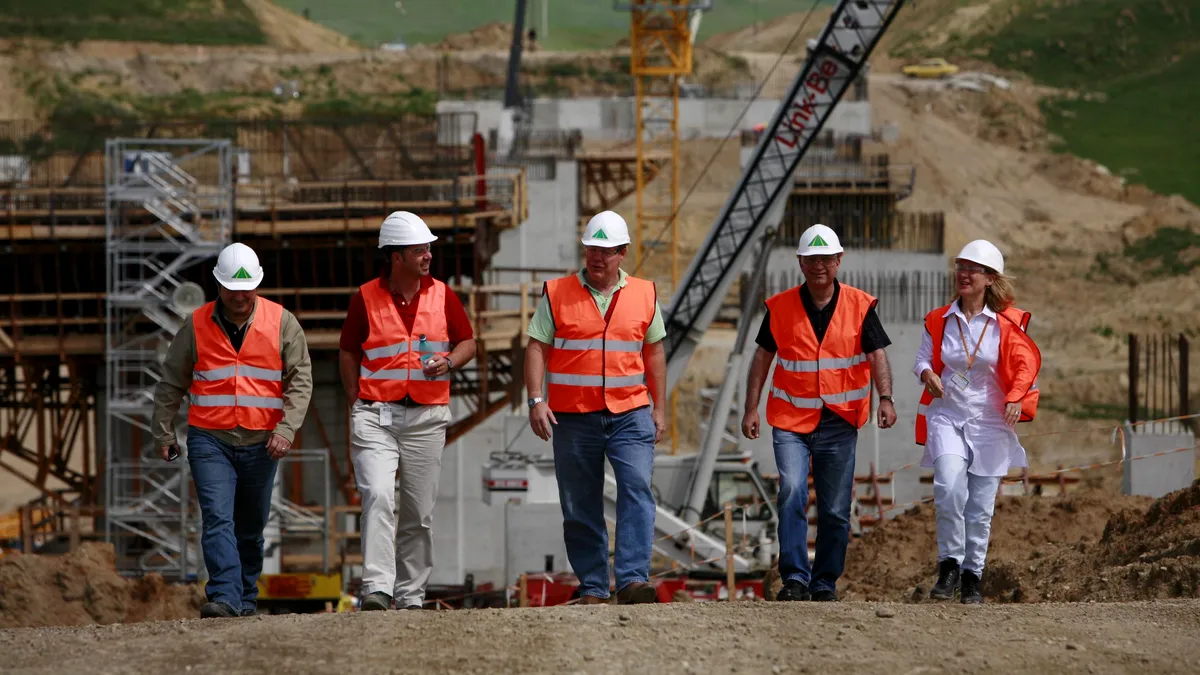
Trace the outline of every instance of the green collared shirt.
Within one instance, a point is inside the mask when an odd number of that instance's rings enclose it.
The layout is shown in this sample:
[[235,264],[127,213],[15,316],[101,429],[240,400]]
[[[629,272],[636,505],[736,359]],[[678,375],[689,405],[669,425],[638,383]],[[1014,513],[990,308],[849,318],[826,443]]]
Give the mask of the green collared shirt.
[[[543,294],[528,327],[527,333],[530,337],[543,343],[552,344],[556,332],[548,297]],[[581,269],[577,275],[584,288],[589,290],[602,316],[607,312],[613,296],[617,290],[624,287],[627,283],[628,274],[623,270],[619,270],[619,280],[610,293],[606,295],[591,286],[586,279],[585,271]],[[644,344],[651,344],[659,342],[666,336],[665,325],[663,321],[660,307],[656,300],[654,315],[646,333]]]
[[[305,417],[313,391],[311,361],[304,333],[294,315],[284,308],[281,320],[280,350],[283,363],[283,419],[273,431],[251,430],[240,427],[228,430],[205,430],[222,441],[238,447],[264,443],[271,433],[278,434],[290,443]],[[191,385],[193,369],[197,360],[195,332],[189,314],[170,345],[163,366],[163,376],[155,388],[154,403],[153,432],[157,446],[168,446],[176,443],[175,419],[183,399]],[[210,320],[217,323],[227,337],[238,328],[220,315],[221,307],[219,300],[214,306]],[[246,331],[254,320],[257,304],[241,331]]]

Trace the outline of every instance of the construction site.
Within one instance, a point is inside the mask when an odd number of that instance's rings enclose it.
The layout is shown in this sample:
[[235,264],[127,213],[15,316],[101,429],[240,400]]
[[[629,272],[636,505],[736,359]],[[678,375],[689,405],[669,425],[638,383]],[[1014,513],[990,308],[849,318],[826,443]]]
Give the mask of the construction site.
[[[698,34],[717,1],[611,2],[629,31],[612,49],[564,53],[536,46],[527,36],[546,0],[513,0],[511,22],[467,29],[436,44],[367,48],[270,2],[248,2],[269,41],[258,47],[4,40],[1,82],[69,81],[94,94],[109,80],[144,100],[185,91],[252,101],[238,113],[70,118],[39,113],[29,95],[0,102],[0,656],[4,672],[149,672],[162,669],[307,672],[849,672],[878,666],[912,672],[1198,672],[1200,664],[1200,501],[1189,340],[1200,327],[1200,278],[1189,243],[1164,253],[1162,232],[1200,233],[1200,208],[1180,194],[1160,194],[1093,161],[1055,150],[1040,101],[1062,93],[982,61],[961,60],[949,75],[922,76],[897,50],[902,38],[939,45],[987,10],[892,0],[847,0],[803,6],[765,27]],[[584,224],[609,209],[631,225],[625,272],[655,281],[667,331],[668,428],[654,455],[654,606],[582,607],[567,556],[552,448],[530,430],[524,369],[526,330],[548,280],[580,270]],[[200,512],[187,461],[162,461],[152,435],[153,396],[169,343],[189,314],[217,296],[216,255],[233,241],[255,249],[266,275],[257,292],[295,314],[308,340],[315,390],[303,425],[276,473],[256,617],[199,620],[205,579]],[[354,291],[380,273],[379,223],[394,210],[418,213],[434,233],[431,274],[459,295],[474,329],[477,357],[452,375],[451,413],[433,522],[435,567],[422,612],[360,613],[362,507],[350,454],[350,407],[338,374],[339,335]],[[804,282],[795,254],[801,232],[816,222],[833,227],[846,251],[837,278],[878,298],[894,383],[896,426],[859,429],[847,564],[834,604],[778,603],[778,475],[770,433],[750,441],[740,432],[746,381],[766,298]],[[1042,357],[1039,416],[1016,429],[1030,464],[1001,482],[979,609],[927,600],[937,573],[933,476],[913,439],[921,386],[912,372],[927,313],[953,299],[953,255],[980,237],[1002,249]],[[431,96],[429,109],[350,110],[304,103],[324,86],[373,95]],[[349,642],[378,648],[351,662],[328,647]],[[604,517],[614,527],[617,484],[608,469]],[[809,477],[809,556],[814,552],[818,509]]]

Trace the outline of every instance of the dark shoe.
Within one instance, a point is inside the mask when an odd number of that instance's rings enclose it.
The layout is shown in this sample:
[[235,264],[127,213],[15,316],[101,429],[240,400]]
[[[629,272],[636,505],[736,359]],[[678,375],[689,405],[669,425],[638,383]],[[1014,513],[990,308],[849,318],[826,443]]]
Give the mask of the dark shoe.
[[579,604],[588,605],[610,604],[609,599],[591,595],[585,595],[581,597]]
[[361,611],[373,611],[386,610],[390,608],[392,599],[390,595],[384,592],[373,592],[363,598],[360,608]]
[[233,609],[229,604],[222,602],[207,602],[201,606],[200,610],[201,618],[230,618],[239,616],[239,612]]
[[835,591],[829,590],[819,590],[812,593],[811,600],[815,602],[837,602],[837,597]]
[[931,600],[952,600],[960,585],[960,571],[958,562],[952,558],[948,558],[940,562],[938,580],[929,594]]
[[980,577],[974,573],[969,571],[963,571],[961,575],[961,587],[960,591],[961,601],[964,604],[983,604],[983,599],[980,590]]
[[396,609],[405,610],[419,610],[423,609],[423,605],[412,604],[414,605],[407,605],[403,607],[399,607]]
[[247,608],[240,611],[240,616],[245,617],[253,616],[257,613],[256,609],[252,608]]
[[786,581],[776,597],[776,601],[807,601],[811,599],[808,586],[798,581]]
[[634,582],[629,584],[618,592],[617,596],[618,604],[644,604],[655,603],[657,600],[657,595],[655,587],[647,583],[641,582]]

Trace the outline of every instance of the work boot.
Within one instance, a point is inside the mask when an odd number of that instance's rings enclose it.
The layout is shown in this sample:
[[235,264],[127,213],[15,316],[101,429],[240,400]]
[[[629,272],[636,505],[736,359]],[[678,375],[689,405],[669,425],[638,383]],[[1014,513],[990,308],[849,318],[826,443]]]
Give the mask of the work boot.
[[224,602],[207,602],[201,606],[200,610],[201,618],[230,618],[239,616],[239,612],[233,609],[233,607]]
[[376,611],[389,609],[392,600],[391,596],[384,592],[380,591],[371,593],[364,597],[361,603],[360,611]]
[[786,581],[775,599],[778,601],[807,601],[811,599],[808,586],[801,582],[793,580]]
[[245,608],[240,611],[240,616],[245,617],[253,616],[257,614],[256,608]]
[[647,583],[641,582],[634,582],[629,584],[619,591],[617,595],[618,604],[643,604],[654,603],[658,600],[655,587]]
[[981,579],[976,573],[969,571],[963,571],[961,575],[961,584],[960,595],[962,604],[983,604],[983,599],[980,590]]
[[822,589],[812,593],[811,600],[815,602],[837,602],[837,596],[835,591]]
[[585,595],[581,597],[579,604],[588,605],[594,605],[609,604],[609,599],[591,595]]
[[936,583],[929,594],[931,600],[952,600],[958,588],[960,581],[960,571],[958,562],[952,558],[948,558],[941,561],[939,568],[939,575]]

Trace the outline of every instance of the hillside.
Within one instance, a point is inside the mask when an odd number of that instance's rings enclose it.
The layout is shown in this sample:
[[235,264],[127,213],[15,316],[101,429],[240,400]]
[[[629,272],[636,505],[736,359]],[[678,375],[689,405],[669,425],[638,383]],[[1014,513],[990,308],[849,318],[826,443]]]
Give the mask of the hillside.
[[[282,5],[298,13],[308,11],[311,19],[368,45],[376,45],[402,37],[409,44],[434,44],[451,35],[464,33],[489,23],[514,21],[515,0],[402,0],[403,14],[397,9],[395,0],[276,0]],[[543,0],[527,0],[526,26],[537,30],[542,48],[557,50],[578,50],[610,47],[629,35],[629,13],[615,10],[611,0],[594,1],[572,0],[568,2],[549,1],[543,14]],[[813,0],[717,0],[703,19],[698,39],[758,25],[766,28],[778,18],[808,7]],[[814,0],[822,4],[831,4],[829,0]]]
[[255,15],[244,0],[68,0],[0,0],[0,37],[37,37],[60,41],[101,40],[135,41],[213,45],[266,44],[266,36]]
[[945,56],[965,67],[1012,72],[1059,91],[1039,103],[1049,132],[1057,138],[1058,150],[1095,160],[1119,176],[1166,194],[1179,194],[1200,203],[1200,131],[1194,117],[1200,98],[1197,75],[1200,70],[1200,7],[1192,0],[1056,0],[926,0],[903,9],[885,44],[890,57],[904,62],[926,56]]

